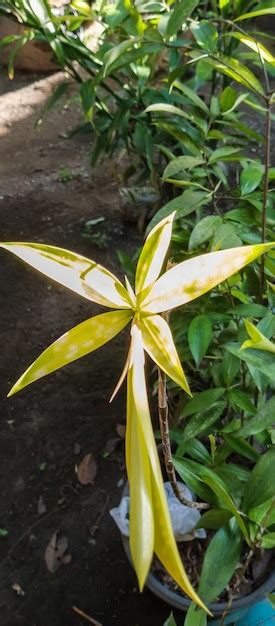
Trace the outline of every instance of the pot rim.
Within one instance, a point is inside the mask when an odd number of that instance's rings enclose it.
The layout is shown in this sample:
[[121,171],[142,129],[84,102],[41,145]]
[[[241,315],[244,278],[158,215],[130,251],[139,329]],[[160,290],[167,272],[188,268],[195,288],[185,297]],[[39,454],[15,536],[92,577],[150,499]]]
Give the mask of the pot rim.
[[[234,599],[231,606],[228,610],[228,602],[219,602],[211,603],[207,606],[215,616],[222,616],[225,610],[230,614],[236,610],[254,605],[265,597],[266,593],[271,592],[275,589],[275,569],[258,588],[250,593],[235,600]],[[183,611],[187,611],[192,601],[186,596],[186,597],[171,590],[158,580],[156,576],[151,572],[149,572],[145,585],[151,591],[165,602],[174,608]],[[121,537],[124,549],[129,560],[132,566],[129,542],[129,538],[121,533]],[[124,487],[121,497],[129,495],[129,483],[127,482]]]

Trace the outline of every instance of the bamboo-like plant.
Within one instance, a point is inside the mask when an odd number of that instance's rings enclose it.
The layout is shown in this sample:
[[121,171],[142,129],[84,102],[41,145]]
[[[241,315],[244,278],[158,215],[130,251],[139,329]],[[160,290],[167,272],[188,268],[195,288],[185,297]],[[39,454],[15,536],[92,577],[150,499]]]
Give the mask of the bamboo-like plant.
[[12,395],[34,381],[91,352],[103,345],[119,333],[131,321],[131,335],[130,348],[123,371],[113,396],[127,375],[127,407],[126,462],[130,486],[131,505],[130,510],[130,549],[140,588],[144,586],[154,552],[177,583],[200,607],[206,608],[192,587],[184,570],[174,537],[165,495],[162,476],[151,423],[144,368],[144,352],[148,353],[157,366],[191,396],[190,390],[168,324],[160,314],[191,301],[205,293],[275,246],[274,242],[217,251],[191,258],[174,266],[161,275],[170,243],[174,212],[158,224],[148,235],[138,261],[135,283],[135,294],[126,277],[125,286],[108,270],[91,260],[65,249],[36,243],[1,243],[0,247],[5,248],[39,271],[91,301],[115,310],[88,319],[67,332],[46,349],[15,383],[8,395]]

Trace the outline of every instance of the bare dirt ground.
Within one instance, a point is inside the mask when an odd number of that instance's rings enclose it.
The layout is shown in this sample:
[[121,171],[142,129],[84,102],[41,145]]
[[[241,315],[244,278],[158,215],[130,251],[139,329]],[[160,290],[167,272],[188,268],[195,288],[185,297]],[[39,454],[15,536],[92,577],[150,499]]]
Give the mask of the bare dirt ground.
[[[0,253],[1,346],[0,361],[0,448],[1,452],[0,491],[0,527],[9,533],[0,537],[0,626],[85,626],[88,622],[72,611],[72,606],[76,606],[104,626],[162,626],[170,609],[146,591],[140,596],[135,576],[124,554],[119,534],[109,514],[109,509],[118,504],[125,479],[123,442],[114,452],[106,452],[106,442],[117,437],[116,425],[125,421],[125,396],[123,392],[110,406],[108,400],[122,367],[127,345],[120,336],[107,346],[33,385],[11,399],[5,399],[10,386],[42,350],[66,330],[99,311],[99,307],[48,281],[5,252]],[[112,178],[110,165],[103,165],[92,173],[89,164],[89,142],[87,137],[66,138],[69,130],[81,120],[77,103],[55,108],[38,131],[34,126],[43,102],[61,76],[52,74],[49,78],[18,74],[13,82],[1,77],[0,118],[1,150],[0,173],[0,240],[40,241],[70,248],[94,259],[119,272],[116,249],[121,247],[131,255],[140,241],[136,228],[122,223],[116,186]],[[71,563],[62,566],[53,574],[48,571],[44,559],[45,549],[56,529],[67,537]],[[102,249],[81,236],[85,221],[105,216],[108,248]],[[89,451],[94,454],[98,469],[93,485],[81,486],[78,482],[74,467]],[[68,168],[70,181],[60,182],[62,171]],[[38,512],[38,503],[41,496],[47,510]]]

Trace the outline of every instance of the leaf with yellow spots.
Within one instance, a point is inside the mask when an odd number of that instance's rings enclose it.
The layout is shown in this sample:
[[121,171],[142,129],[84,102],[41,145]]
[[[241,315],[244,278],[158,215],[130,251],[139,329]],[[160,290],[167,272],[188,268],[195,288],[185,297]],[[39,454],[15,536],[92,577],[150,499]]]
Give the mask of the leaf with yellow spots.
[[11,396],[26,386],[58,369],[95,350],[103,345],[120,332],[129,322],[131,318],[131,312],[126,310],[112,311],[96,316],[85,321],[68,331],[47,348],[29,367],[22,375],[11,389],[8,395]]

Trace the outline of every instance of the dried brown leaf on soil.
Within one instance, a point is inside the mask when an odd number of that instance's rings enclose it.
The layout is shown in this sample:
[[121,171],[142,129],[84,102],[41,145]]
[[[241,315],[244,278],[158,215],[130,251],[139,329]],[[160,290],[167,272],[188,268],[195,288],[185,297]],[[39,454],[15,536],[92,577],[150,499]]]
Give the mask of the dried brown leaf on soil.
[[97,466],[94,458],[91,452],[85,456],[80,463],[77,468],[77,475],[79,482],[83,485],[87,485],[93,482],[97,472]]
[[68,546],[68,541],[66,537],[62,536],[58,538],[57,530],[53,535],[49,543],[46,548],[45,553],[45,561],[49,572],[54,573],[57,571],[62,564],[69,564],[71,561],[71,555],[66,553]]

